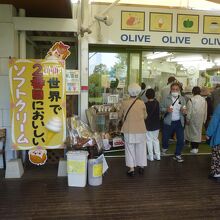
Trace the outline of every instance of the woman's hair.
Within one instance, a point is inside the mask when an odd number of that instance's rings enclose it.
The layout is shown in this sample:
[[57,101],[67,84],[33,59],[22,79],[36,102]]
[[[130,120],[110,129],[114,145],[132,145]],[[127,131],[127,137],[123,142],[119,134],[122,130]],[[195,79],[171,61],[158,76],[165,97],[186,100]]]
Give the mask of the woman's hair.
[[172,83],[176,81],[175,77],[173,76],[169,77],[168,80],[167,85]]
[[150,88],[149,90],[148,88],[145,94],[148,99],[152,99],[155,98],[155,93],[154,89]]
[[146,87],[146,85],[143,81],[141,84],[141,90],[144,90]]
[[179,82],[175,82],[171,84],[170,89],[174,86],[179,86],[177,87],[181,88],[181,86]]
[[192,91],[193,95],[200,95],[201,91],[200,87],[196,86],[194,87],[193,87]]

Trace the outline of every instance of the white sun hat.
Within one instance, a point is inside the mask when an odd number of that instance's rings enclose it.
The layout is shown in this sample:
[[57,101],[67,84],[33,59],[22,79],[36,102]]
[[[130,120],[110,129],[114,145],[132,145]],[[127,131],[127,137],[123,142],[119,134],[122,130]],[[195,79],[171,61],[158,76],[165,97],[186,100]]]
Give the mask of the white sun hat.
[[141,87],[136,83],[133,83],[129,85],[128,88],[128,92],[130,96],[135,97],[139,95],[141,91]]

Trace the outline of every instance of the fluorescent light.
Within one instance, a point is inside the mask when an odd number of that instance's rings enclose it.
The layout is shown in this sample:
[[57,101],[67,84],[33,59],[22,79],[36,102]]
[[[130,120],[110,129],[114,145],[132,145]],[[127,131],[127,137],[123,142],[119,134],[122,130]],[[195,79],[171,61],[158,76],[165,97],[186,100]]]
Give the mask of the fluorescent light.
[[78,3],[79,0],[71,0],[71,3],[74,4]]
[[174,58],[170,58],[166,61],[171,62],[178,62],[182,63],[180,62],[185,62],[190,61],[188,62],[192,61],[190,62],[198,61],[202,61],[203,59],[202,55],[190,55],[185,56],[179,56]]
[[187,69],[191,67],[194,67],[199,69],[200,70],[204,70],[209,69],[215,66],[216,65],[212,62],[207,62],[209,61],[202,59],[204,60],[190,61],[182,61],[177,62],[178,64],[183,66],[183,67]]
[[165,57],[172,55],[172,53],[164,52],[157,52],[150,54],[145,57],[150,60],[151,60],[160,58]]

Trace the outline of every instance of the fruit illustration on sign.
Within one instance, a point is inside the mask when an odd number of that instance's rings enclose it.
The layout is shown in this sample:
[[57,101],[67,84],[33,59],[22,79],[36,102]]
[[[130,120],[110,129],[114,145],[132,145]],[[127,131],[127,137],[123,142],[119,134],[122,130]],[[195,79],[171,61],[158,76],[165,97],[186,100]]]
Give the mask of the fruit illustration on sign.
[[137,24],[140,23],[140,19],[136,16],[134,16],[130,15],[127,20],[126,23],[128,26],[132,26]]
[[183,25],[185,28],[191,28],[193,25],[193,21],[188,19],[186,20],[184,20]]

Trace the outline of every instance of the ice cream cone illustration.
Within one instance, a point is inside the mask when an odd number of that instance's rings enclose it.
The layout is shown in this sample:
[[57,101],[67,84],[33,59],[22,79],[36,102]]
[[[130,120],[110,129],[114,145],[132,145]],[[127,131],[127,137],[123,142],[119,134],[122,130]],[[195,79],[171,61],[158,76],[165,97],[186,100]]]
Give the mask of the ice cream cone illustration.
[[48,122],[45,127],[46,127],[47,131],[46,132],[46,139],[45,144],[47,147],[49,143],[50,143],[54,136],[55,135],[61,131],[62,127],[62,123],[61,119],[57,117],[52,117],[54,118],[51,118]]
[[158,23],[159,28],[162,28],[163,24],[164,24],[164,22],[162,18],[159,18]]

